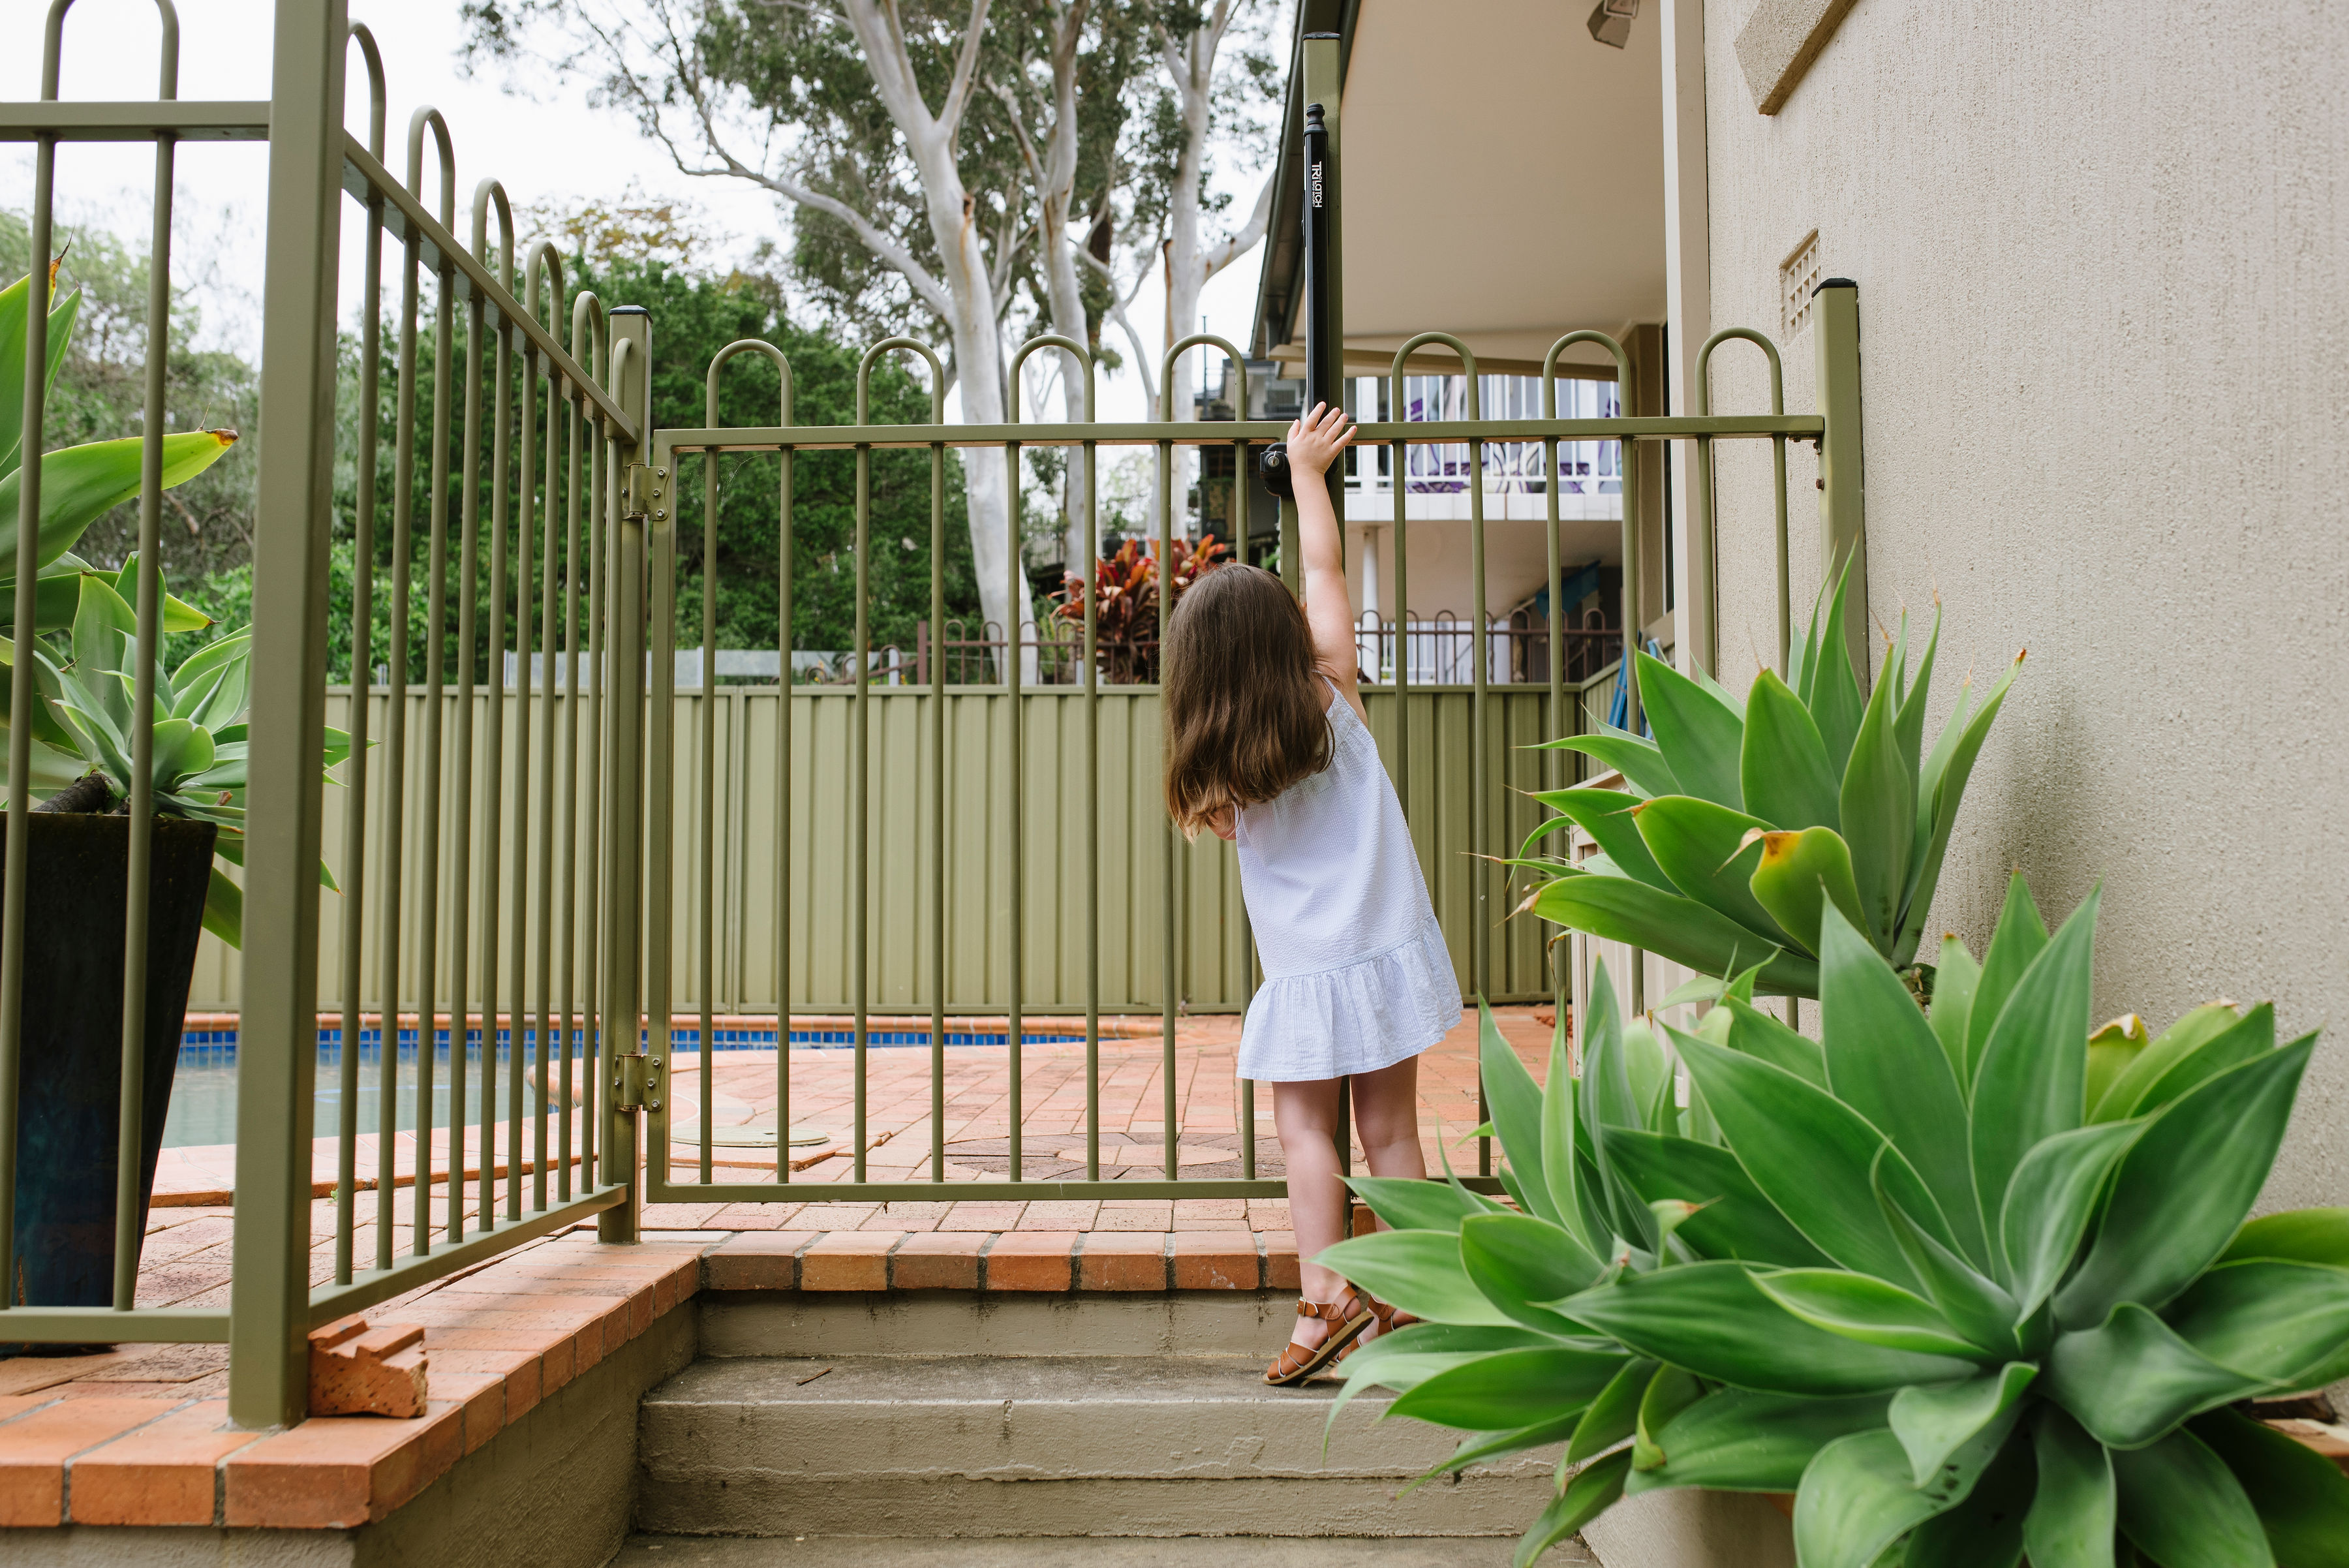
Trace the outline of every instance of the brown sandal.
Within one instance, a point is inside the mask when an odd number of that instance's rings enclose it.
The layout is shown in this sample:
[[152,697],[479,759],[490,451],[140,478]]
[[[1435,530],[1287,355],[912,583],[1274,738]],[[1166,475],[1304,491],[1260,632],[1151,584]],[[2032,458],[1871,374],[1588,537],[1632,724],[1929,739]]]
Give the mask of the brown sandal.
[[1374,1296],[1369,1298],[1370,1311],[1376,1326],[1355,1337],[1339,1355],[1338,1360],[1341,1361],[1373,1340],[1392,1333],[1398,1328],[1416,1324],[1423,1321]]
[[1299,1299],[1297,1305],[1298,1316],[1319,1318],[1332,1326],[1321,1344],[1309,1347],[1289,1342],[1263,1375],[1265,1383],[1274,1386],[1296,1386],[1312,1377],[1345,1353],[1361,1333],[1374,1322],[1374,1312],[1350,1288],[1338,1300],[1323,1303]]

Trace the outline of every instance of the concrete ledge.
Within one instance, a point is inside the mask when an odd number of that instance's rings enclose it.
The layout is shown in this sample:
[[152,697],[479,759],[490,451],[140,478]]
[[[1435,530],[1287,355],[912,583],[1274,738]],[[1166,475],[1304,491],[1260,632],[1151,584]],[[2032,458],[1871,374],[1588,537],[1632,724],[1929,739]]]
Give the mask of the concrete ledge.
[[703,1259],[702,1285],[709,1290],[867,1293],[897,1290],[974,1290],[993,1293],[1027,1293],[1297,1290],[1300,1275],[1294,1237],[1288,1231],[1257,1231],[1237,1227],[1216,1231],[990,1231],[909,1232],[891,1230],[743,1231],[709,1251]]

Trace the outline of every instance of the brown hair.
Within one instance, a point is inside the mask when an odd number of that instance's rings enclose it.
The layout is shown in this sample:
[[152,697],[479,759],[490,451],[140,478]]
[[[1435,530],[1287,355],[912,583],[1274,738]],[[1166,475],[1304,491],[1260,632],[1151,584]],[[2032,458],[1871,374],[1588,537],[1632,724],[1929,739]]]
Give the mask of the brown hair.
[[1299,780],[1329,767],[1332,755],[1328,690],[1319,680],[1312,636],[1301,607],[1278,578],[1260,568],[1234,562],[1204,574],[1181,595],[1165,635],[1162,694],[1165,794],[1170,815],[1187,836],[1195,836],[1218,808],[1244,806],[1272,799]]

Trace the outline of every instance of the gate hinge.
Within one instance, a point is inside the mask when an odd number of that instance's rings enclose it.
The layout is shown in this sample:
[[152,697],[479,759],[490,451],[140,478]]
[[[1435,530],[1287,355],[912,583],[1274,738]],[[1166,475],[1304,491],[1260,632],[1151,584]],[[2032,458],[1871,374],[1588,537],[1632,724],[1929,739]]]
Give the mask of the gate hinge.
[[640,518],[649,516],[657,520],[666,520],[666,493],[667,472],[666,467],[655,468],[639,462],[626,464],[624,480],[623,511],[626,515]]
[[615,1059],[612,1086],[614,1109],[624,1112],[660,1108],[660,1077],[664,1058],[638,1052],[618,1055]]

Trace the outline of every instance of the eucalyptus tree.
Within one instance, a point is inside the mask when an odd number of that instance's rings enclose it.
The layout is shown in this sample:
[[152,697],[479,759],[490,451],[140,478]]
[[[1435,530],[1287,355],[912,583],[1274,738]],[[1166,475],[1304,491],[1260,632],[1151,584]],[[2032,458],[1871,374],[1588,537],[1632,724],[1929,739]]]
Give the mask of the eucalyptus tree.
[[[997,423],[1008,415],[1012,342],[1040,325],[1083,343],[1093,337],[1073,252],[1093,236],[1074,216],[1107,210],[1101,190],[1118,166],[1109,151],[1125,128],[1123,108],[1155,61],[1130,41],[1147,12],[1086,0],[819,0],[784,5],[724,0],[475,0],[465,7],[475,56],[543,66],[593,82],[596,101],[630,114],[688,176],[745,181],[792,204],[796,281],[840,322],[874,335],[936,328],[946,339],[965,421]],[[988,619],[1033,625],[1028,594],[1013,596],[1005,524],[1011,484],[999,453],[967,448],[962,454],[973,554]],[[1080,399],[1071,355],[1060,372],[1064,398]]]

